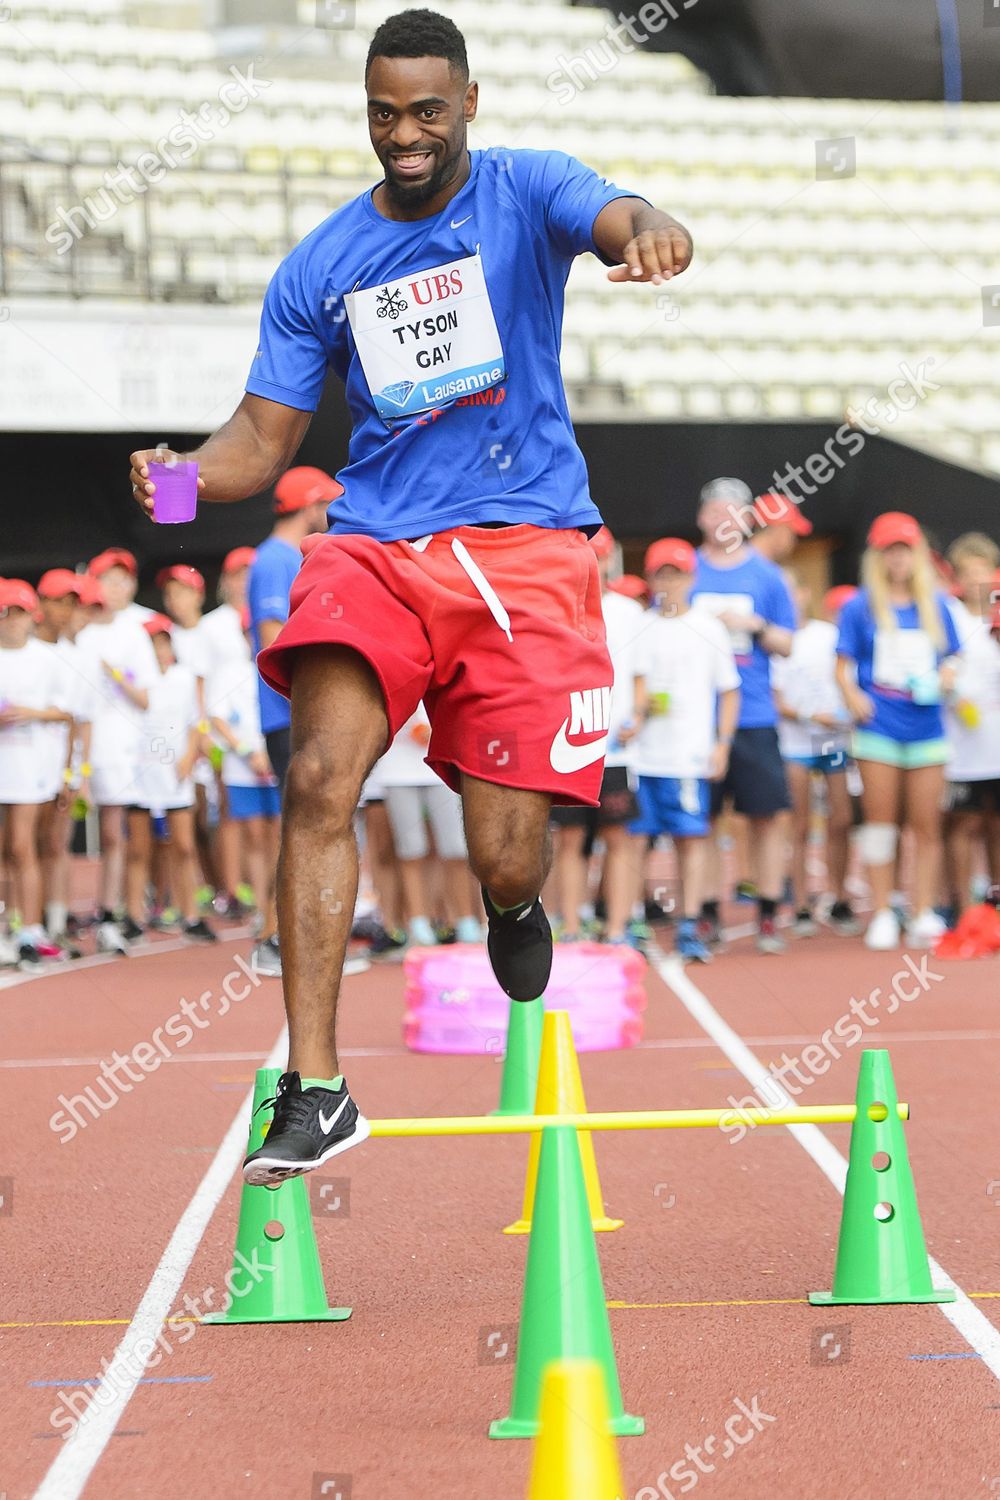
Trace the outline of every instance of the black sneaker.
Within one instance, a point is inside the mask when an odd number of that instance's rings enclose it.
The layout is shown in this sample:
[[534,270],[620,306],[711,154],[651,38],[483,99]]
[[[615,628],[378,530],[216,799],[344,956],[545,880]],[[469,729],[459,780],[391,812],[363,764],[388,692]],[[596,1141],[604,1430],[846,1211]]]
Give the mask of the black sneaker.
[[182,930],[184,936],[197,941],[214,943],[218,941],[217,935],[202,918],[193,921],[184,923]]
[[130,915],[126,915],[118,924],[122,935],[127,942],[132,942],[141,938],[144,934],[144,930],[142,926],[133,919]]
[[486,890],[481,889],[488,920],[487,948],[493,971],[502,989],[512,1000],[533,1001],[544,993],[551,972],[553,947],[551,930],[539,896],[503,914],[497,912]]
[[862,930],[862,924],[847,901],[837,901],[832,905],[828,918],[829,924],[834,931],[843,936],[858,936]]
[[360,1114],[344,1082],[337,1092],[317,1085],[303,1090],[299,1072],[286,1072],[279,1079],[274,1100],[266,1100],[260,1108],[274,1106],[273,1116],[264,1144],[244,1160],[243,1175],[246,1184],[275,1187],[288,1179],[316,1169],[333,1156],[366,1139],[370,1132],[368,1121]]

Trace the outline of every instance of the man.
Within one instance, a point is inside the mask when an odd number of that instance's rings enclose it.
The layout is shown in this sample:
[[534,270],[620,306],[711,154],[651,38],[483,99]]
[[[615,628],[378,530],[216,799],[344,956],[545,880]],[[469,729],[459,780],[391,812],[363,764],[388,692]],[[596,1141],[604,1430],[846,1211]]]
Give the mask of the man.
[[[543,993],[551,965],[551,932],[538,898],[550,858],[548,819],[552,801],[595,805],[599,797],[611,682],[595,560],[585,535],[601,525],[571,427],[558,364],[564,287],[573,258],[589,250],[611,265],[610,280],[662,283],[689,263],[692,242],[680,225],[559,152],[467,150],[467,131],[478,106],[461,33],[445,16],[415,9],[389,18],[375,33],[366,65],[369,134],[386,178],[325,221],[283,264],[269,288],[249,392],[233,419],[196,452],[205,499],[232,501],[257,491],[285,467],[301,442],[331,366],[344,381],[355,425],[332,534],[313,547],[293,587],[289,622],[259,660],[264,677],[290,694],[294,737],[283,816],[278,905],[291,1051],[265,1147],[245,1163],[245,1180],[270,1183],[313,1168],[368,1133],[336,1068],[334,1001],[354,904],[358,862],[351,821],[367,771],[423,698],[432,724],[428,761],[463,798],[470,863],[484,890],[493,970],[509,997],[526,1001]],[[131,479],[140,504],[150,507],[149,450],[133,454]]]
[[813,526],[802,514],[799,506],[778,492],[768,492],[759,496],[754,503],[751,516],[757,528],[750,543],[761,555],[779,566],[787,563],[801,539],[812,534]]
[[[319,468],[300,466],[283,473],[274,489],[273,509],[276,517],[272,531],[257,549],[247,582],[252,647],[255,655],[273,644],[288,617],[290,591],[302,561],[302,544],[307,536],[327,529],[327,505],[344,493],[342,485]],[[259,678],[260,720],[269,759],[283,793],[291,752],[289,701]],[[252,955],[255,971],[266,977],[282,977],[277,915],[273,893],[268,896],[261,932]]]
[[632,837],[628,826],[639,812],[630,776],[631,750],[625,746],[633,714],[636,643],[643,629],[644,611],[637,602],[608,589],[608,574],[617,550],[614,535],[604,526],[590,541],[598,560],[602,612],[613,673],[613,692],[608,720],[609,740],[598,807],[574,806],[553,808],[552,822],[556,828],[556,874],[563,924],[561,941],[574,942],[580,939],[580,910],[586,895],[589,851],[598,835],[605,844],[603,883],[607,915],[605,942],[620,946],[630,941],[626,929],[642,883],[642,842]]
[[[750,505],[751,490],[740,479],[722,478],[711,481],[701,492],[697,524],[703,538],[691,600],[693,607],[711,610],[728,628],[740,678],[740,715],[725,779],[712,785],[712,812],[716,818],[729,797],[735,810],[751,820],[751,843],[756,852],[759,917],[757,945],[760,952],[781,953],[785,945],[776,928],[776,912],[783,892],[785,872],[784,830],[778,814],[789,808],[790,802],[776,731],[777,713],[770,684],[770,657],[790,654],[796,620],[794,603],[779,568],[746,541],[746,534],[733,526],[734,509]],[[714,851],[714,893],[703,903],[702,937],[715,948],[720,943],[718,851]]]

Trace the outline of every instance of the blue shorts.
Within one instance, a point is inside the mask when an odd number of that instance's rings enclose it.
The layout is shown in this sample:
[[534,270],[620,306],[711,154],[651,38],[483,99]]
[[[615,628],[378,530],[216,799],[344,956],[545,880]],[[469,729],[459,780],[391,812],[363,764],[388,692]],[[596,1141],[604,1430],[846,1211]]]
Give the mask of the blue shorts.
[[239,786],[226,784],[226,791],[229,815],[233,820],[240,821],[256,817],[269,818],[278,818],[281,812],[280,789],[275,785],[260,784],[252,786]]
[[851,759],[845,747],[836,750],[810,755],[789,755],[784,757],[786,763],[802,766],[808,771],[826,775],[846,771]]
[[707,779],[658,777],[640,775],[637,793],[640,815],[630,826],[631,833],[654,837],[663,834],[679,837],[705,837],[709,834],[710,783]]

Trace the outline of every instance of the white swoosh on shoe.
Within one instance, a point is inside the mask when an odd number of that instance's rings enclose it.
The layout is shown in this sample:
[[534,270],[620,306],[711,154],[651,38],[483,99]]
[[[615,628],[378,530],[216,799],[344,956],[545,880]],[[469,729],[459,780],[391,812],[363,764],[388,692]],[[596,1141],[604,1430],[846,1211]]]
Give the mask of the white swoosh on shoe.
[[554,770],[561,774],[571,774],[604,757],[607,748],[608,734],[606,733],[599,739],[582,746],[574,746],[569,743],[567,736],[569,721],[568,717],[560,727],[552,743],[550,751],[550,762]]
[[325,1133],[329,1133],[335,1123],[346,1107],[349,1096],[345,1096],[345,1098],[331,1116],[328,1119],[321,1108],[318,1116],[321,1127]]

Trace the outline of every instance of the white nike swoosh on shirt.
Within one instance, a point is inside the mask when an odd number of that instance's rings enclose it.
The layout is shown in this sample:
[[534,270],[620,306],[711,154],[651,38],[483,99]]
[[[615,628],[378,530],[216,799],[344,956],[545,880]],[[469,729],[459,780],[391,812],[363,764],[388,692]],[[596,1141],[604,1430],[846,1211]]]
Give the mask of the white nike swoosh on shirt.
[[472,216],[471,214],[458,221],[452,220],[451,223],[451,229],[456,230],[470,220]]
[[561,774],[570,774],[591,764],[605,755],[608,741],[607,732],[600,739],[581,746],[573,746],[568,742],[567,733],[569,722],[568,717],[560,727],[552,743],[550,751],[550,762],[554,770]]
[[335,1112],[328,1119],[321,1109],[318,1116],[320,1125],[324,1132],[328,1133],[341,1114],[344,1110],[348,1101],[346,1096]]

